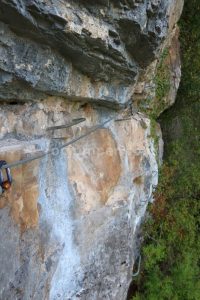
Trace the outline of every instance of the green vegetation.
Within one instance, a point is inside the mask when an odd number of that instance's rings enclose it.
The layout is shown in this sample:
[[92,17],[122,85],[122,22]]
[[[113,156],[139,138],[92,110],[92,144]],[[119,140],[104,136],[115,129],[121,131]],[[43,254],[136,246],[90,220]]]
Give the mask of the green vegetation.
[[159,165],[159,140],[160,138],[158,134],[158,124],[156,120],[154,118],[150,117],[151,130],[150,132],[151,138],[152,138],[154,142],[154,146],[156,153],[156,159]]
[[158,117],[168,106],[167,96],[168,96],[170,89],[170,66],[169,59],[170,61],[169,54],[169,49],[165,48],[162,53],[160,57],[156,71],[156,75],[154,79],[155,89],[155,97],[145,99],[139,103],[139,110],[143,112],[149,116],[154,119]]
[[[184,177],[182,182],[177,183],[177,180],[180,175],[179,170],[179,161],[173,160],[169,165],[165,164],[162,169],[161,174],[161,181],[155,195],[155,201],[149,209],[150,215],[143,229],[145,240],[142,250],[142,255],[143,263],[139,278],[137,280],[137,292],[133,300],[154,300],[175,299],[179,300],[200,299],[200,281],[199,258],[200,241],[198,227],[200,224],[200,203],[197,198],[193,198],[193,195],[187,196],[188,192],[191,191],[191,185],[186,183]],[[176,187],[180,184],[179,189]]]
[[[160,172],[160,182],[157,190],[155,194],[155,201],[149,208],[149,215],[143,229],[144,238],[144,242],[142,250],[142,265],[140,275],[135,281],[135,294],[132,299],[137,300],[200,300],[200,0],[188,0],[185,4],[184,12],[180,23],[181,29],[182,60],[183,64],[182,71],[183,75],[181,84],[176,103],[172,108],[161,116],[160,120],[164,135],[165,145],[165,156],[164,163]],[[162,91],[157,94],[162,97]],[[164,84],[164,90],[168,86]]]
[[155,117],[159,116],[168,106],[166,99],[170,89],[170,76],[169,61],[168,63],[169,57],[169,51],[167,47],[163,52],[161,56],[154,81],[155,81],[156,89],[156,100],[154,105],[153,112],[152,112],[154,116]]

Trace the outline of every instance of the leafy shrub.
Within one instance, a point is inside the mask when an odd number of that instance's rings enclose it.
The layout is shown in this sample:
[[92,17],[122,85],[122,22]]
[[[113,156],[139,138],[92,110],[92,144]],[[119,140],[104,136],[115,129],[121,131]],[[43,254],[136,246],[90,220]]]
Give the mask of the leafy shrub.
[[176,181],[174,181],[174,176],[177,172],[176,168],[165,164],[162,168],[161,180],[155,195],[155,200],[149,209],[149,217],[147,221],[144,225],[143,232],[145,240],[142,250],[143,263],[139,278],[137,280],[137,294],[132,298],[135,300],[148,300],[183,299],[187,300],[191,299],[195,300],[200,299],[200,279],[199,258],[200,240],[199,236],[200,214],[200,201],[185,197],[174,200],[176,197]]
[[[144,243],[142,249],[142,263],[140,275],[136,280],[136,290],[133,300],[200,300],[200,294],[200,177],[200,0],[187,0],[185,4],[183,15],[180,23],[181,29],[182,60],[183,64],[182,69],[183,74],[181,84],[176,103],[171,109],[163,114],[160,119],[165,139],[165,161],[160,172],[160,180],[159,185],[155,194],[155,202],[150,205],[147,220],[143,228]],[[172,123],[177,117],[180,129],[174,134],[172,128]]]

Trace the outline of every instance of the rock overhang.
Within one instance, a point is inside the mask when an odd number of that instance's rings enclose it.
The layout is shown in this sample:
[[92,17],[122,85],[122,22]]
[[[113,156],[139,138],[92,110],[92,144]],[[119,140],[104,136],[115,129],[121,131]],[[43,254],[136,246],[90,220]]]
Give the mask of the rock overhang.
[[139,75],[155,58],[158,53],[163,40],[168,33],[169,21],[169,8],[173,6],[172,1],[118,1],[120,3],[103,1],[96,2],[70,1],[66,4],[62,1],[31,1],[1,0],[0,16],[1,24],[1,68],[0,99],[21,99],[25,101],[44,98],[48,95],[56,95],[65,97],[70,101],[94,101],[115,107],[122,106],[129,102],[134,91],[134,85]]

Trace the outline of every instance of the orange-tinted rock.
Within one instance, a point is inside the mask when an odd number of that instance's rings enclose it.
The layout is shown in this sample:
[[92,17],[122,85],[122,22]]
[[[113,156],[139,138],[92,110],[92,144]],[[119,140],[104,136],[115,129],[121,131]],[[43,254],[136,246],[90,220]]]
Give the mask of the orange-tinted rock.
[[[20,226],[23,231],[29,228],[35,227],[38,223],[38,211],[37,207],[38,193],[38,184],[36,174],[38,174],[38,161],[36,160],[25,165],[19,166],[11,170],[13,181],[10,189],[4,192],[4,193],[0,198],[0,209],[6,206],[10,206],[10,212],[11,216],[16,223]],[[20,145],[18,144],[10,146],[8,145],[1,147],[0,152],[0,159],[5,160],[9,163],[25,158],[26,154],[31,152],[33,156],[35,152],[33,145],[31,148],[27,145]]]
[[66,150],[68,157],[68,166],[69,178],[73,186],[76,196],[79,209],[85,211],[89,211],[105,204],[109,196],[119,179],[121,172],[121,162],[116,143],[108,129],[100,129],[93,133],[83,141],[78,142]]

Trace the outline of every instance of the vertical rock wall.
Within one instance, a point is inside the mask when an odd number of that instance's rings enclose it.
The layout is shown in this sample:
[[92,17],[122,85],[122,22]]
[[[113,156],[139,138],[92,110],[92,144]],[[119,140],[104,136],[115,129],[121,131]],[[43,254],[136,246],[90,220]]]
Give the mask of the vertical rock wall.
[[[182,1],[95,1],[45,1],[34,1],[0,0],[0,159],[10,163],[19,160],[50,152],[42,158],[12,169],[13,181],[11,189],[0,196],[0,280],[0,299],[41,300],[75,299],[96,300],[106,299],[125,300],[132,275],[133,266],[138,254],[138,230],[145,213],[148,202],[152,200],[152,193],[158,182],[158,167],[162,151],[162,141],[159,126],[154,130],[147,112],[157,106],[155,78],[159,70],[160,54],[166,46],[173,45],[177,30],[176,24],[182,9]],[[170,70],[170,81],[176,74],[176,85],[172,84],[165,98],[166,107],[173,103],[180,78],[180,69],[178,51],[170,52],[173,59],[165,62]],[[61,150],[60,146],[69,141],[88,132],[95,125],[102,124],[107,120],[111,120],[83,138]],[[85,118],[85,121],[67,129],[47,130],[47,128],[68,123],[77,118]],[[141,107],[151,95],[152,103],[143,114],[139,111]],[[176,73],[174,66],[177,61]]]
[[[150,121],[142,115],[136,114],[124,120],[117,114],[118,121],[111,121],[103,128],[97,130],[79,141],[60,151],[56,151],[40,160],[13,169],[12,173],[14,180],[11,190],[1,196],[1,219],[4,224],[4,230],[8,225],[13,237],[7,234],[7,230],[1,232],[1,253],[12,243],[12,255],[5,262],[2,254],[2,264],[1,299],[13,299],[18,296],[22,299],[74,299],[78,298],[85,299],[125,299],[137,248],[136,243],[137,228],[144,213],[148,202],[151,198],[153,188],[157,185],[158,169],[153,141],[150,131]],[[73,108],[62,100],[49,99],[44,104],[25,105],[24,110],[20,109],[15,115],[16,120],[12,120],[10,126],[22,119],[21,128],[16,127],[17,135],[25,137],[29,136],[29,131],[37,133],[37,128],[47,128],[56,116],[70,116],[69,111]],[[25,157],[47,152],[52,146],[52,140],[48,135],[25,142],[20,142],[12,137],[3,142],[0,152],[1,158],[11,162]],[[72,115],[86,117],[86,121],[68,130],[62,130],[56,134],[68,135],[68,139],[84,134],[94,124],[103,122],[108,111],[104,110],[99,115],[93,108],[78,108]],[[47,119],[40,118],[35,125],[35,111],[40,116],[46,111]],[[4,116],[9,119],[10,105],[4,107]],[[28,116],[30,128],[25,127],[26,122],[22,115]],[[57,124],[66,122],[64,117],[57,120]]]

